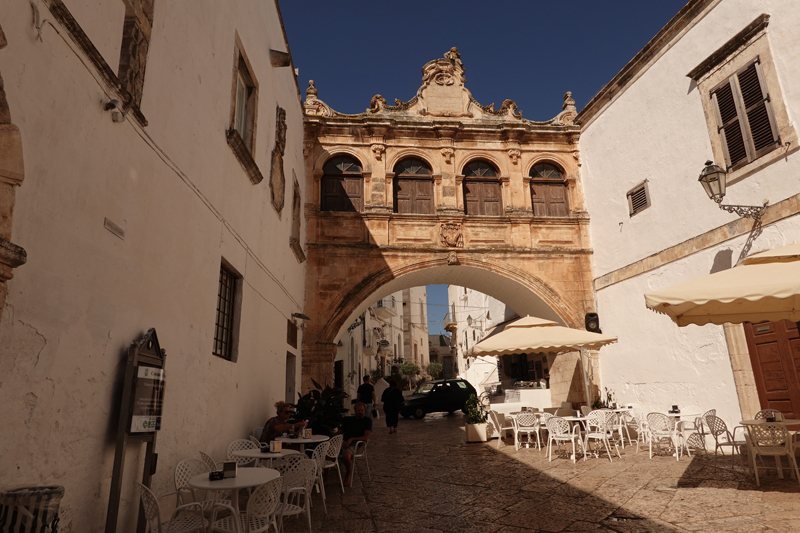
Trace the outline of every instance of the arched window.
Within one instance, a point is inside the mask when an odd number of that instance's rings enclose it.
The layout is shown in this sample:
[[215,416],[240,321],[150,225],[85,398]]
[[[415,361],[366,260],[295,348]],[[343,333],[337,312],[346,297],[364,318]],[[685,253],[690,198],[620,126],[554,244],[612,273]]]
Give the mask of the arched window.
[[323,169],[324,174],[321,179],[321,211],[360,212],[363,208],[363,185],[362,168],[358,161],[348,156],[336,156],[327,161]]
[[531,181],[531,195],[532,207],[534,216],[569,216],[569,208],[566,182],[560,169],[549,163],[540,163],[533,166],[530,173]]
[[399,162],[394,168],[395,177],[394,182],[394,212],[399,213],[433,214],[435,210],[433,194],[433,182],[431,176],[431,170],[425,162],[416,158],[408,158]]
[[500,182],[497,178],[497,171],[494,166],[485,161],[479,160],[471,162],[464,167],[464,179],[463,184],[465,211],[466,215],[487,215],[498,216],[502,215],[502,199]]

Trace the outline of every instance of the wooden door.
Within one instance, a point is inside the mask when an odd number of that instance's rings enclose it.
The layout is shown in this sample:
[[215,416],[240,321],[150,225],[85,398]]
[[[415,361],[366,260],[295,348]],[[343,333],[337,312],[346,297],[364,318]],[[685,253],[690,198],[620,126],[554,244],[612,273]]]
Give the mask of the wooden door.
[[433,183],[430,179],[408,178],[396,178],[394,190],[395,194],[395,209],[397,213],[434,214],[433,197]]
[[464,180],[464,189],[465,209],[467,215],[483,215],[498,216],[502,215],[502,190],[499,181],[488,181]]
[[785,321],[772,323],[766,322],[755,324],[745,323],[744,327],[761,407],[781,410],[786,418],[798,418],[800,414],[800,337],[796,323]]

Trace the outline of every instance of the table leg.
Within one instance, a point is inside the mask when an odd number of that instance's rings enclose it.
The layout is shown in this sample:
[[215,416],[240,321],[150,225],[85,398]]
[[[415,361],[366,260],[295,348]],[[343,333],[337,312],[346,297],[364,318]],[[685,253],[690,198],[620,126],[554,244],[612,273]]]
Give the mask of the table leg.
[[235,519],[237,519],[240,512],[239,505],[239,489],[231,489],[231,505],[235,511],[236,514]]

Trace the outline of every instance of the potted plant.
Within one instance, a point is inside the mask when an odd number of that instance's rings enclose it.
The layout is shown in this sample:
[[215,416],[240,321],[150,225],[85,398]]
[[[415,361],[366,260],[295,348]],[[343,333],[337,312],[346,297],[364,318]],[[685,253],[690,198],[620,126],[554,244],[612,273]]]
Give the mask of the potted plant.
[[308,426],[312,429],[314,434],[321,434],[330,436],[332,431],[341,424],[343,414],[348,411],[344,407],[344,401],[348,396],[343,390],[327,386],[323,387],[312,379],[315,388],[304,395],[300,395],[296,407],[298,419],[308,421]]
[[488,437],[487,425],[488,413],[484,405],[478,399],[473,393],[468,399],[466,403],[467,414],[466,433],[466,442],[488,442]]

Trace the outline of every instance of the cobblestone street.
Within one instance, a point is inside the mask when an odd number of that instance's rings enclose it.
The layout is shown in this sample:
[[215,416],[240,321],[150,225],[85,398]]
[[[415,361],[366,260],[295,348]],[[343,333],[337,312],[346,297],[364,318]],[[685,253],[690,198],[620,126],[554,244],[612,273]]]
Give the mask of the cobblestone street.
[[[371,482],[361,462],[352,485],[342,497],[338,482],[328,486],[327,517],[318,495],[314,495],[313,531],[444,532],[559,532],[596,531],[634,532],[657,531],[749,532],[760,531],[800,531],[800,485],[784,470],[785,480],[778,479],[774,469],[765,471],[759,488],[740,466],[734,474],[730,469],[730,456],[720,460],[713,469],[713,457],[683,457],[679,463],[667,455],[649,459],[647,448],[625,447],[621,459],[589,458],[576,464],[561,456],[549,463],[543,451],[522,449],[516,452],[508,439],[496,450],[496,440],[486,444],[465,444],[463,414],[429,415],[423,420],[401,420],[398,435],[388,435],[382,419],[376,421],[369,448]],[[301,517],[286,521],[287,532],[307,532],[306,521]]]

